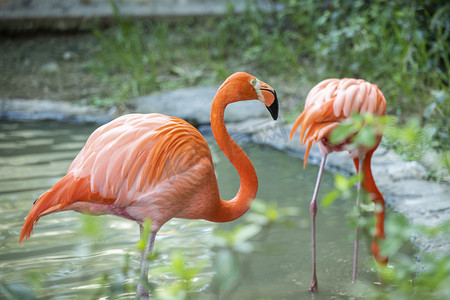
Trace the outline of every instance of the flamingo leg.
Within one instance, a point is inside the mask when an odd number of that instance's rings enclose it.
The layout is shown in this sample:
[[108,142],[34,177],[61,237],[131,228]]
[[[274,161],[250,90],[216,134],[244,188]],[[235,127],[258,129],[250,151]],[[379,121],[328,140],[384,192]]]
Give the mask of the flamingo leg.
[[327,156],[327,153],[323,153],[318,175],[314,191],[312,200],[310,206],[311,222],[312,244],[312,280],[310,286],[309,291],[314,292],[318,291],[318,286],[316,274],[316,249],[315,226],[315,218],[317,211],[317,201],[318,192],[320,185]]
[[[148,276],[149,262],[148,257],[152,252],[156,235],[156,232],[151,232],[148,240],[143,252],[142,251],[141,257],[140,272],[139,281],[137,287],[136,295],[136,299],[149,299],[149,295],[147,290],[145,286],[147,285],[148,281]],[[141,237],[142,239],[143,232],[143,228],[140,224],[140,229]]]
[[[356,282],[357,269],[358,257],[358,239],[359,227],[358,224],[355,230],[354,250],[353,265],[353,272],[352,283]],[[357,191],[356,203],[355,206],[357,210],[359,208],[360,200],[360,195],[361,185],[362,179],[358,180]],[[357,171],[358,176],[362,170],[364,161],[364,157],[363,157],[359,159],[359,167]]]

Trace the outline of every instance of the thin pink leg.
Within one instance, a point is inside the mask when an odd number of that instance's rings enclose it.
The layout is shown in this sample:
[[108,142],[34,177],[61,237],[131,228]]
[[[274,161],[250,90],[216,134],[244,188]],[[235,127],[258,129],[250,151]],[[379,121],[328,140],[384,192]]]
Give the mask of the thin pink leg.
[[327,153],[323,154],[323,155],[316,183],[312,200],[310,206],[312,237],[312,274],[313,272],[312,280],[310,286],[309,291],[314,292],[318,291],[318,284],[316,274],[316,250],[315,227],[315,218],[317,211],[317,206],[316,202],[323,172],[326,161]]
[[[149,294],[145,286],[147,285],[148,281],[148,276],[149,262],[148,257],[152,252],[156,235],[156,232],[151,232],[145,248],[141,255],[140,275],[139,280],[137,287],[136,294],[136,299],[149,299]],[[143,228],[140,224],[141,239],[143,232]]]
[[[357,226],[355,230],[354,252],[353,265],[353,272],[352,283],[356,282],[357,271],[358,255],[358,240],[359,226]],[[359,208],[360,200],[361,180],[358,181],[357,190],[356,206],[357,210]],[[363,166],[364,158],[364,157],[359,159],[359,165],[358,174],[360,174]]]

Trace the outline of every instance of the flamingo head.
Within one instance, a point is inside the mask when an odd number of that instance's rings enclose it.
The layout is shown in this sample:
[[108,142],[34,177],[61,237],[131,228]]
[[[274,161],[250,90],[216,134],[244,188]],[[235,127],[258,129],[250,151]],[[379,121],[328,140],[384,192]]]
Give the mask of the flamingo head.
[[217,92],[225,93],[228,104],[233,102],[257,99],[266,106],[274,120],[278,119],[278,101],[276,91],[268,84],[245,72],[238,72],[231,75],[222,85]]

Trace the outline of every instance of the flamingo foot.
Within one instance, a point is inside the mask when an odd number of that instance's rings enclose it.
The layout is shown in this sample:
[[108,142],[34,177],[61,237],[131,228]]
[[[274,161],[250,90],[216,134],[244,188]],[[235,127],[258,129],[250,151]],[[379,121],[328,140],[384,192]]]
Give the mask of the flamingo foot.
[[318,285],[316,277],[314,276],[310,285],[309,290],[310,292],[314,293],[318,291]]
[[136,299],[144,300],[148,300],[149,298],[149,294],[148,292],[140,282],[137,287],[136,295]]

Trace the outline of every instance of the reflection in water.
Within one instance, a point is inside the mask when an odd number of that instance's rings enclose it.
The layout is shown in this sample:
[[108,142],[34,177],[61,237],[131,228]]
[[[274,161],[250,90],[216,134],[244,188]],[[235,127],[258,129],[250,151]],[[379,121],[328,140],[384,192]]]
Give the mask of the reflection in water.
[[[18,246],[18,238],[24,219],[36,198],[64,176],[70,163],[82,147],[89,135],[98,126],[49,122],[27,123],[11,122],[0,122],[0,229],[0,282],[7,283],[9,287],[24,291],[25,285],[32,290],[34,282],[38,297],[60,298],[102,297],[102,279],[107,275],[109,282],[126,282],[136,284],[139,261],[136,245],[139,234],[138,226],[133,222],[113,216],[97,216],[101,229],[101,240],[96,240],[83,233],[82,215],[74,212],[57,213],[42,218],[30,239]],[[351,203],[342,202],[325,209],[319,208],[317,219],[318,271],[320,293],[314,296],[307,292],[311,274],[309,211],[309,204],[317,171],[316,166],[309,166],[303,171],[301,161],[271,148],[245,143],[242,148],[247,152],[255,166],[259,180],[259,189],[257,198],[264,202],[276,201],[279,207],[300,207],[300,216],[291,218],[295,226],[288,228],[280,226],[271,229],[259,248],[243,258],[248,268],[242,281],[233,294],[233,299],[253,299],[257,298],[274,299],[347,299],[351,291],[352,245],[353,230],[347,226],[347,214],[350,210]],[[181,250],[189,264],[207,261],[207,266],[199,275],[196,281],[197,293],[192,296],[202,299],[215,298],[214,291],[208,287],[214,275],[211,264],[215,252],[212,246],[212,237],[214,228],[231,229],[243,220],[222,224],[216,224],[201,220],[187,220],[175,219],[166,224],[158,234],[156,247],[162,255],[151,266],[151,280],[162,286],[177,279],[165,270],[171,253],[175,250]],[[222,198],[229,199],[234,196],[239,186],[238,174],[209,136]],[[374,279],[372,273],[366,267],[371,258],[367,245],[363,241],[360,253],[359,281],[368,283]],[[321,189],[321,196],[332,188],[332,174],[325,174]],[[130,270],[125,277],[123,271],[128,253],[130,258]],[[134,298],[134,291],[120,295],[121,298]]]

